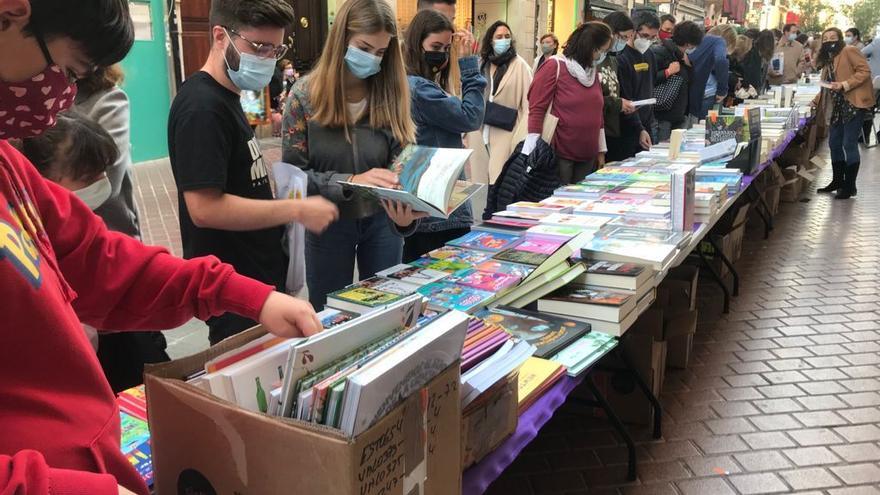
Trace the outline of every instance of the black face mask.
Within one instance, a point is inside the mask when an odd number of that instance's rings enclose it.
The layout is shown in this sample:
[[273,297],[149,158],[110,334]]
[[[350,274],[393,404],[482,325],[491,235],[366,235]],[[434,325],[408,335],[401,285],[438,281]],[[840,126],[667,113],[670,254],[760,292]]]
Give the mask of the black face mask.
[[444,69],[448,62],[448,52],[442,51],[426,51],[423,56],[426,63],[433,73],[438,73]]
[[839,52],[842,48],[842,41],[828,41],[822,43],[822,50],[829,54],[833,55]]

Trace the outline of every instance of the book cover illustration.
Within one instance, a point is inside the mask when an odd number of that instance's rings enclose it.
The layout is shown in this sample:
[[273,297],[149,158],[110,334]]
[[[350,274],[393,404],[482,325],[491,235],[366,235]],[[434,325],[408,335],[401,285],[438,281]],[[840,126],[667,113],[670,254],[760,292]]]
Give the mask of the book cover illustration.
[[524,340],[537,347],[536,356],[543,357],[552,354],[569,342],[587,333],[590,328],[589,324],[578,322],[562,317],[557,317],[539,313],[535,313],[524,310],[500,307],[480,312],[477,316],[484,319],[488,324],[498,325],[515,337]]
[[454,246],[444,246],[428,253],[429,257],[439,260],[445,260],[472,265],[477,264],[491,257],[491,253]]
[[552,214],[541,221],[542,224],[573,227],[584,229],[598,229],[604,226],[610,219],[606,217],[587,215],[561,214]]
[[552,196],[551,197],[541,201],[540,204],[544,205],[559,206],[566,208],[573,208],[581,205],[584,201],[580,199]]
[[392,279],[388,279],[380,277],[374,277],[360,281],[356,285],[361,287],[374,289],[375,290],[403,296],[414,293],[417,288],[415,285],[405,283],[401,281]]
[[559,187],[554,194],[559,197],[580,198],[596,198],[608,191],[612,187],[607,185],[576,184]]
[[568,240],[580,234],[584,230],[578,227],[540,224],[527,229],[526,235],[530,237],[549,238],[559,240]]
[[582,286],[568,286],[560,289],[548,296],[547,299],[559,301],[583,304],[590,304],[619,307],[627,302],[632,296],[618,292],[599,290]]
[[447,245],[470,249],[494,252],[498,252],[513,247],[522,240],[519,235],[480,231],[473,231],[457,239],[450,241]]
[[585,261],[588,273],[619,276],[636,277],[644,271],[644,266],[632,263],[622,263],[602,261]]
[[551,255],[557,251],[565,242],[556,242],[549,240],[530,238],[528,238],[515,247],[516,250],[531,253],[547,255]]
[[504,210],[493,213],[493,218],[503,218],[537,222],[552,213],[548,211],[544,212],[514,211],[509,210]]
[[507,210],[517,212],[527,212],[548,213],[569,211],[572,206],[566,206],[533,202],[525,201],[521,201],[508,205]]
[[138,472],[141,477],[148,485],[152,485],[152,479],[153,477],[149,427],[146,421],[120,410],[121,438],[120,445],[121,451]]
[[550,257],[550,255],[518,250],[519,249],[509,249],[499,253],[494,256],[495,260],[534,266],[539,266]]
[[327,308],[316,315],[318,316],[324,330],[329,329],[352,320],[360,316],[359,314],[352,312],[330,308]]
[[391,303],[401,299],[400,295],[377,290],[367,287],[357,287],[343,289],[329,294],[328,297],[350,302],[359,305],[370,307],[375,307]]
[[426,297],[431,305],[448,309],[452,309],[466,312],[478,306],[493,297],[493,293],[457,284],[442,281],[427,285],[419,289],[419,293]]
[[144,384],[130,388],[119,393],[117,399],[117,403],[120,410],[130,415],[143,421],[148,421],[145,388]]
[[[379,276],[401,281],[405,283],[414,284],[419,286],[440,280],[448,276],[445,272],[407,264],[400,264],[383,271],[376,273]],[[431,264],[436,260],[430,259]]]
[[491,292],[498,292],[516,285],[521,280],[520,276],[480,271],[478,270],[468,270],[461,276],[456,279],[456,283],[470,287]]
[[497,273],[511,275],[520,277],[522,279],[526,278],[533,270],[532,266],[514,263],[510,263],[492,259],[491,259],[479,264],[474,269],[485,272]]

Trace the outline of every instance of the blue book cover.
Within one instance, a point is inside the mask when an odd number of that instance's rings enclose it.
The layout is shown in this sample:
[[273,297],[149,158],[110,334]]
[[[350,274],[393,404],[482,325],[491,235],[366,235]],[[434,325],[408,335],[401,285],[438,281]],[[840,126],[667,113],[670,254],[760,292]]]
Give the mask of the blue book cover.
[[420,288],[418,292],[428,299],[428,304],[434,307],[457,310],[467,312],[482,305],[487,301],[494,297],[494,293],[448,282],[441,281],[430,284]]
[[495,232],[477,231],[473,231],[461,237],[446,243],[449,245],[468,249],[472,249],[496,253],[513,247],[521,241],[521,237],[519,235]]

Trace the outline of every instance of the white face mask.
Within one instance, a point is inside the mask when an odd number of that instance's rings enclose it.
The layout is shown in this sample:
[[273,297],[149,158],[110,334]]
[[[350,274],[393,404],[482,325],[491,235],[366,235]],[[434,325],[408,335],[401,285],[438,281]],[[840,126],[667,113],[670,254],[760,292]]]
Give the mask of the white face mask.
[[844,40],[847,45],[849,45],[853,44],[854,40],[855,39],[851,36],[846,36],[845,35]]
[[108,200],[112,193],[112,186],[108,177],[105,174],[101,179],[84,188],[72,192],[83,201],[91,210],[95,210]]
[[643,54],[651,47],[653,41],[641,38],[637,38],[634,42],[634,48]]

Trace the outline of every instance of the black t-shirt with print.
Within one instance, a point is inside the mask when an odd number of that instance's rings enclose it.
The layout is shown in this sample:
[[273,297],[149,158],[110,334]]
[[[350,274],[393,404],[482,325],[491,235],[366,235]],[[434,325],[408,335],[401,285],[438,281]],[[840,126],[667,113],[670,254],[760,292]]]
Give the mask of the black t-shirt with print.
[[183,197],[184,191],[204,189],[218,189],[226,193],[246,198],[271,200],[273,196],[267,170],[259,145],[242,109],[239,95],[226,89],[205,72],[198,72],[189,78],[182,86],[171,107],[168,128],[169,156],[178,191],[180,228],[185,258],[213,255],[235,267],[237,272],[283,289],[288,260],[282,250],[283,227],[237,232],[197,227],[191,219]]

